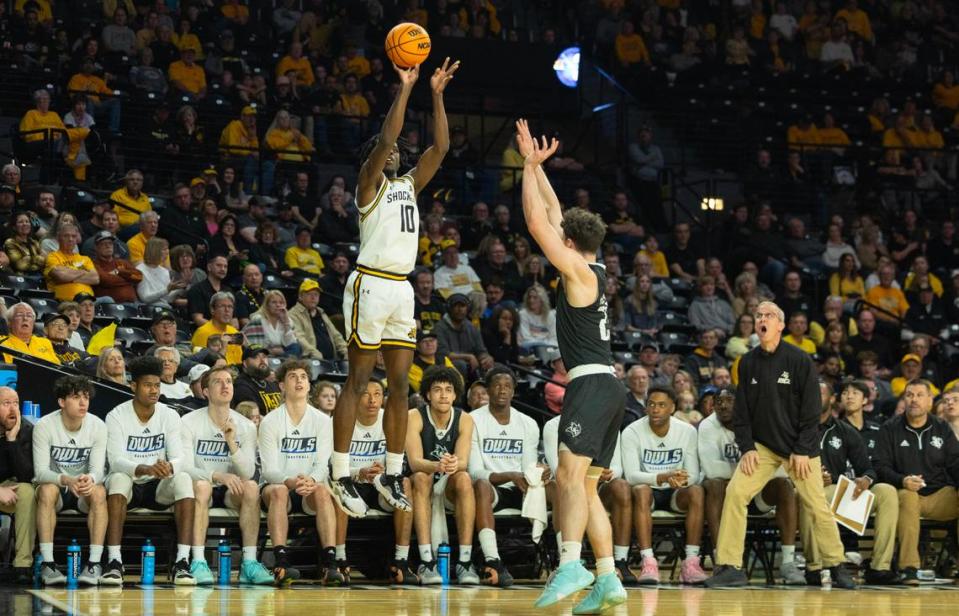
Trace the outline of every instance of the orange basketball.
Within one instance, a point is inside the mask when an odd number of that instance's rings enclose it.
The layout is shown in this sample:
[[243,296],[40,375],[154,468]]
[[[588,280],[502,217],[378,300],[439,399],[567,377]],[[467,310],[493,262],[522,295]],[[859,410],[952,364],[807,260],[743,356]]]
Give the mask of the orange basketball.
[[417,24],[408,22],[399,24],[392,28],[387,35],[385,43],[386,54],[392,62],[401,68],[409,68],[420,65],[428,57],[431,47],[430,38],[426,30]]

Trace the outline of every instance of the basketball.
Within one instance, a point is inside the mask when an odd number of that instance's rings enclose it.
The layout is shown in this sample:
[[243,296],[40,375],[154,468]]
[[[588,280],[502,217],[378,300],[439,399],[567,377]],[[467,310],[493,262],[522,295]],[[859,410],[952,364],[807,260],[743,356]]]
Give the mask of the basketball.
[[386,37],[385,48],[387,55],[392,62],[401,68],[409,68],[420,65],[429,55],[431,45],[430,37],[426,30],[417,24],[408,22],[399,24],[392,28]]

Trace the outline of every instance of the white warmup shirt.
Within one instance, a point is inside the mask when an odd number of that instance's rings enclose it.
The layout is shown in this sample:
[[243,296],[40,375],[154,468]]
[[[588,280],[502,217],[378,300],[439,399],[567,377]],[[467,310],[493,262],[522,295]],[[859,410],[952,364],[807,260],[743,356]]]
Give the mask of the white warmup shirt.
[[109,412],[106,418],[108,436],[107,455],[111,472],[122,472],[133,478],[136,483],[145,483],[155,478],[148,475],[136,477],[135,472],[137,465],[151,465],[161,460],[168,461],[173,467],[174,473],[182,471],[187,466],[181,441],[182,423],[180,418],[174,410],[161,403],[157,403],[153,414],[146,424],[141,423],[135,412],[132,400],[119,405]]
[[259,428],[258,444],[261,464],[261,483],[278,484],[302,474],[311,476],[318,483],[326,480],[329,472],[328,466],[333,449],[333,430],[332,419],[312,406],[307,405],[306,411],[299,424],[293,425],[284,403],[266,415],[261,421]]
[[88,413],[84,418],[79,430],[72,432],[65,429],[61,416],[62,411],[58,410],[41,418],[34,426],[32,439],[34,472],[34,480],[37,484],[50,483],[60,485],[60,475],[75,477],[86,474],[90,474],[95,483],[103,483],[105,475],[107,432],[104,422],[98,417]]
[[[474,423],[473,437],[468,466],[469,473],[473,479],[488,479],[492,473],[522,472],[538,463],[539,428],[533,419],[511,407],[509,424],[501,425],[492,415],[487,404],[470,413]],[[514,483],[508,482],[501,487],[512,487]]]
[[386,461],[386,440],[383,428],[383,409],[380,409],[377,417],[373,424],[367,426],[360,423],[358,418],[355,424],[350,449],[350,473],[352,477],[356,478],[360,470],[371,466],[376,462],[385,467]]
[[[738,464],[741,454],[733,431],[724,427],[719,421],[716,415],[712,414],[701,422],[698,427],[698,446],[699,460],[703,479],[731,479]],[[776,472],[775,477],[787,477],[785,471],[781,466]]]
[[208,406],[189,413],[182,418],[182,432],[184,447],[188,454],[188,462],[186,470],[194,480],[212,481],[212,473],[233,473],[243,480],[252,479],[255,474],[257,429],[251,421],[235,411],[229,410],[229,418],[235,427],[235,439],[237,443],[237,450],[235,454],[231,454],[221,429],[211,420]]
[[700,470],[697,449],[697,429],[679,420],[670,419],[668,433],[663,437],[659,437],[650,429],[648,416],[629,425],[621,434],[622,446],[622,460],[625,477],[631,485],[644,484],[649,485],[655,489],[667,489],[671,486],[666,483],[656,485],[656,475],[674,470],[685,469],[688,474],[688,485],[700,483]]
[[[558,416],[545,423],[543,429],[543,435],[544,451],[547,463],[554,476],[556,475],[559,461],[558,438],[559,423],[561,418]],[[610,464],[610,469],[612,472],[612,479],[622,478],[623,474],[621,443],[621,435],[618,435],[616,446],[613,457]]]
[[161,382],[160,386],[162,395],[170,400],[178,400],[190,397],[193,393],[189,385],[176,379],[173,383],[167,383]]

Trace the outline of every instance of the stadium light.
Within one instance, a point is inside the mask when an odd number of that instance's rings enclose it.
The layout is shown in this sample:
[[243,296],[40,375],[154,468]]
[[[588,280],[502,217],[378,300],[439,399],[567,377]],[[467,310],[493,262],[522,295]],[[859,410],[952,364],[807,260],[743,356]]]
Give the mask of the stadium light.
[[553,68],[560,82],[565,86],[571,88],[577,87],[579,75],[580,53],[580,47],[576,46],[572,46],[565,49],[558,55],[553,65]]
[[720,197],[704,197],[701,202],[701,210],[706,211],[719,212],[724,210],[724,200]]

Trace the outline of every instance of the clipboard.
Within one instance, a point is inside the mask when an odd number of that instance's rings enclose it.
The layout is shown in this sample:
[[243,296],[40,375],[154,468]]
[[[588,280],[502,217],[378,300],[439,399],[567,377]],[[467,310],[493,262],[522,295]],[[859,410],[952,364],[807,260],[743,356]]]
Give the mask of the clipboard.
[[856,487],[853,481],[843,475],[839,477],[830,507],[834,519],[840,524],[861,536],[865,533],[874,504],[875,496],[870,490],[866,490],[854,501],[852,497]]

